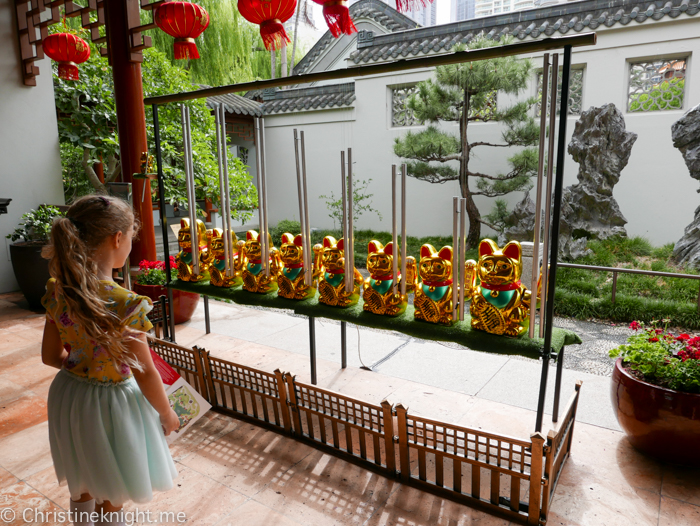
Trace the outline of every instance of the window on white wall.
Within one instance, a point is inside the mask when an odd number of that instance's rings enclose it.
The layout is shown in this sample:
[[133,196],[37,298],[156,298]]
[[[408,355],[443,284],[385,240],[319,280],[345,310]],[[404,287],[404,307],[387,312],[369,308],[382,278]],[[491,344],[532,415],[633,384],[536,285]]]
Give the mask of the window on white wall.
[[[569,91],[568,110],[568,115],[580,115],[582,107],[584,80],[584,66],[574,66],[571,70]],[[537,75],[537,100],[536,113],[539,117],[541,111],[542,83],[542,71],[540,70]],[[559,115],[561,89],[563,72],[563,68],[559,68],[556,105],[557,111]],[[550,80],[549,91],[551,95],[551,82]]]
[[682,58],[658,59],[630,63],[629,80],[628,112],[642,112],[675,110],[683,108],[687,62],[687,57]]
[[418,91],[416,84],[411,86],[404,86],[391,88],[392,127],[400,127],[411,126],[421,124],[408,104],[409,98]]

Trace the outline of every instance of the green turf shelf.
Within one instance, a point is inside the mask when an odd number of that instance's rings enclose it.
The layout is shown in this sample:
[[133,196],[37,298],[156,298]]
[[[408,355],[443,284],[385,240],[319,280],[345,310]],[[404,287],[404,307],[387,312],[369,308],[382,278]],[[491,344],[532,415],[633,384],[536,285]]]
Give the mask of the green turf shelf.
[[[297,314],[343,321],[366,327],[400,332],[404,334],[423,339],[457,343],[473,350],[498,354],[515,355],[537,358],[544,343],[544,339],[524,336],[517,338],[498,336],[471,329],[469,316],[465,314],[465,321],[456,323],[451,326],[444,326],[421,321],[414,319],[414,307],[409,305],[405,313],[397,317],[380,316],[364,311],[362,307],[362,300],[355,306],[344,308],[332,307],[319,303],[317,298],[301,301],[279,298],[275,292],[268,294],[254,294],[241,289],[228,289],[212,286],[207,282],[193,283],[176,280],[171,283],[171,288],[206,295],[210,297],[231,300],[238,304],[292,310]],[[566,345],[583,343],[578,335],[569,330],[554,328],[552,336],[552,351],[558,352]]]

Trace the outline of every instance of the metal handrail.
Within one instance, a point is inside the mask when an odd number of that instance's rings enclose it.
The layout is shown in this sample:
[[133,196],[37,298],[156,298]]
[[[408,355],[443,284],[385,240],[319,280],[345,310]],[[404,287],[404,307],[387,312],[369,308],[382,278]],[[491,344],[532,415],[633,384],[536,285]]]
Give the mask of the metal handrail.
[[[617,274],[621,273],[638,274],[654,276],[688,279],[700,280],[700,275],[673,273],[638,269],[634,269],[588,265],[584,265],[559,262],[558,267],[597,271],[613,272],[612,301],[614,304],[616,296]],[[700,290],[699,290],[697,303],[698,307],[698,311],[700,314]]]

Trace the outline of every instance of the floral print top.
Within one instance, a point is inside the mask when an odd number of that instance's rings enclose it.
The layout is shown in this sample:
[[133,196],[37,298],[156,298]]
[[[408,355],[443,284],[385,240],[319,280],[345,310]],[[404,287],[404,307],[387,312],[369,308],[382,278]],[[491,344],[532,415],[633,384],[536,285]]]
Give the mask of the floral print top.
[[[88,337],[77,323],[70,318],[66,301],[56,289],[55,279],[51,277],[46,286],[47,291],[41,301],[47,312],[47,322],[54,323],[58,328],[64,347],[69,354],[63,363],[63,368],[74,374],[95,382],[119,383],[131,377],[131,370],[127,364],[116,364],[106,350]],[[147,331],[153,327],[146,316],[153,308],[150,299],[123,288],[114,282],[101,280],[103,286],[102,295],[107,303],[107,307],[123,321],[124,327],[132,330]]]

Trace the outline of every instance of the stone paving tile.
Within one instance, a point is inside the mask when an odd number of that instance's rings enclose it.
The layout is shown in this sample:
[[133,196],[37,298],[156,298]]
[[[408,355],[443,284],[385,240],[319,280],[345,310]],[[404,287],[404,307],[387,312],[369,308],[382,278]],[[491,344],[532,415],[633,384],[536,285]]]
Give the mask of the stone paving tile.
[[45,399],[34,395],[22,396],[11,401],[0,403],[0,410],[2,413],[2,420],[0,420],[0,439],[36,425],[47,420],[47,408]]
[[[237,526],[241,525],[250,526],[300,526],[301,523],[297,522],[281,513],[273,510],[249,498],[245,503],[231,511],[230,515],[215,524],[218,526]],[[304,523],[304,526],[313,526],[308,523]],[[322,526],[326,523],[322,523],[318,526]]]
[[2,517],[2,523],[13,526],[28,525],[56,526],[67,524],[67,515],[64,509],[59,507],[44,496],[36,491],[24,482],[3,487],[0,496],[0,509],[8,509],[12,512],[5,511]]
[[697,526],[700,522],[700,506],[697,506],[663,496],[662,495],[658,522],[658,526]]
[[52,465],[48,435],[48,423],[44,422],[0,439],[0,465],[19,479],[24,479],[35,473]]

